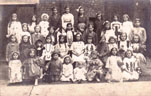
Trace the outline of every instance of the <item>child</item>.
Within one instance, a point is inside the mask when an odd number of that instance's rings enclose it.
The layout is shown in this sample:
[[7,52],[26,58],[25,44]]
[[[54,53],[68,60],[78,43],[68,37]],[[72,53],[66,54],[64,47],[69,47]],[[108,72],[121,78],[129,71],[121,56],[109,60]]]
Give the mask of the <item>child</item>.
[[33,15],[31,20],[33,20],[29,23],[31,24],[28,24],[28,28],[31,35],[32,34],[35,32],[35,28],[37,21],[36,15]]
[[115,38],[114,37],[110,37],[108,42],[110,42],[108,44],[109,50],[110,52],[112,48],[118,48],[118,46]]
[[113,29],[111,29],[110,22],[109,21],[105,21],[103,25],[104,27],[101,33],[100,38],[105,37],[106,41],[107,44],[109,40],[109,39],[111,36],[115,38],[117,38]]
[[41,57],[44,49],[43,42],[41,40],[37,40],[35,44],[36,56]]
[[73,69],[71,57],[67,55],[64,59],[63,66],[62,74],[61,79],[61,81],[71,81],[72,83],[73,79]]
[[23,77],[24,81],[27,80],[33,80],[34,78],[34,84],[37,85],[38,85],[38,80],[41,76],[42,75],[41,72],[41,68],[43,65],[43,63],[41,59],[36,57],[35,49],[30,49],[29,54],[29,58],[25,60],[23,64],[24,74],[23,73],[24,79]]
[[93,31],[94,29],[94,27],[91,23],[90,25],[89,23],[88,28],[85,32],[84,34],[83,32],[83,39],[86,44],[87,40],[87,39],[90,35],[92,37],[93,41],[92,41],[94,45],[97,45],[98,41],[97,34]]
[[93,38],[92,37],[88,37],[87,39],[87,43],[85,45],[84,55],[89,57],[91,53],[91,52],[96,50],[96,46],[92,43]]
[[72,43],[74,38],[72,37],[74,37],[74,33],[73,28],[71,23],[68,23],[67,26],[66,30],[67,38],[67,42],[70,47]]
[[120,41],[118,41],[118,49],[121,50],[127,51],[128,48],[129,50],[130,46],[130,42],[131,41],[127,40],[127,34],[123,32],[124,33],[121,33],[120,37]]
[[134,24],[135,26],[132,30],[132,35],[131,33],[133,39],[133,36],[137,34],[140,38],[140,42],[141,44],[145,44],[146,42],[147,37],[146,32],[146,31],[143,27],[139,26],[141,25],[140,19],[138,18],[137,17]]
[[128,15],[129,14],[124,14],[123,17],[122,29],[122,33],[123,32],[127,34],[127,39],[130,40],[130,36],[133,28],[133,23],[128,19],[130,19]]
[[21,42],[19,46],[20,54],[20,58],[22,62],[28,58],[29,49],[33,47],[30,43],[30,37],[26,35],[25,35],[21,37],[23,38],[22,39]]
[[10,61],[11,55],[13,52],[19,52],[19,45],[17,41],[16,35],[12,35],[9,37],[10,41],[7,45],[6,48],[6,60],[7,62]]
[[18,21],[18,18],[16,13],[13,13],[10,21],[8,24],[8,26],[7,30],[8,28],[7,32],[8,32],[6,36],[8,39],[11,35],[15,35],[17,39],[18,43],[20,43],[21,39],[22,26],[20,21]]
[[66,29],[68,23],[71,23],[73,27],[74,25],[74,16],[70,13],[70,9],[69,6],[66,6],[65,8],[65,12],[62,16],[61,19],[63,31]]
[[8,65],[9,67],[9,77],[10,81],[8,82],[12,83],[15,83],[22,82],[22,64],[20,60],[18,59],[19,57],[19,53],[18,52],[14,52],[10,55],[12,55],[12,59],[10,60]]
[[21,34],[21,37],[25,35],[27,35],[29,37],[30,41],[31,44],[31,35],[29,31],[28,33],[28,24],[27,23],[23,23],[22,26],[22,30],[23,30]]
[[41,59],[42,57],[45,62],[46,65],[51,59],[51,55],[54,50],[54,46],[52,44],[52,38],[49,36],[47,36],[45,41],[47,42],[44,44],[44,51],[43,49]]
[[39,24],[39,25],[41,28],[41,33],[45,38],[49,33],[48,29],[49,25],[49,21],[48,23],[49,17],[50,16],[46,13],[43,13],[41,16],[41,20]]
[[133,55],[132,51],[131,50],[127,50],[126,52],[126,56],[123,61],[124,63],[123,67],[122,65],[123,73],[123,79],[126,80],[138,80],[139,78],[139,73],[137,71],[138,67],[138,63],[137,60]]
[[102,76],[103,78],[103,71],[102,66],[103,68],[103,63],[99,58],[98,60],[98,55],[97,51],[93,51],[91,54],[91,57],[89,63],[88,61],[89,65],[88,72],[87,73],[87,77],[88,81],[94,81],[95,80],[99,82],[99,81],[103,80]]
[[110,52],[112,52],[109,54],[112,54],[108,57],[105,68],[107,68],[108,71],[107,72],[105,79],[109,82],[114,81],[118,81],[122,82],[123,81],[122,76],[122,72],[120,66],[121,68],[122,62],[122,61],[120,57],[118,56],[117,55],[117,48],[112,48]]
[[49,82],[53,82],[60,81],[62,69],[62,63],[59,57],[60,57],[59,51],[55,50],[52,54],[51,56],[52,56],[50,61],[47,63],[46,68],[48,68],[47,73],[48,71],[49,78]]
[[41,35],[41,27],[38,25],[35,26],[35,31],[31,36],[31,40],[33,45],[35,45],[35,43],[37,40],[41,40],[44,41],[44,37],[45,36]]
[[67,42],[66,44],[66,36],[62,35],[60,35],[59,38],[59,44],[58,42],[55,46],[55,49],[60,51],[60,56],[63,61],[63,59],[68,53],[69,49]]
[[83,55],[84,51],[84,47],[85,49],[84,45],[85,46],[83,41],[81,39],[81,34],[79,33],[77,33],[75,37],[76,41],[75,39],[75,43],[74,41],[71,46],[72,53],[72,57],[73,61],[84,61],[84,53]]
[[[115,32],[117,30],[119,33],[121,30],[122,25],[121,22],[119,22],[119,19],[117,15],[114,15],[113,18],[113,22],[111,24],[111,30],[112,28]],[[116,30],[116,28],[117,28],[117,29]]]
[[57,38],[57,35],[55,31],[54,27],[49,27],[48,30],[49,30],[49,34],[47,36],[51,37],[52,41],[52,44],[55,45],[57,40],[56,36]]
[[74,81],[80,83],[83,81],[86,81],[86,75],[87,71],[86,70],[84,66],[83,68],[83,63],[78,61],[77,63],[76,61],[76,68],[75,68],[73,73],[74,75]]

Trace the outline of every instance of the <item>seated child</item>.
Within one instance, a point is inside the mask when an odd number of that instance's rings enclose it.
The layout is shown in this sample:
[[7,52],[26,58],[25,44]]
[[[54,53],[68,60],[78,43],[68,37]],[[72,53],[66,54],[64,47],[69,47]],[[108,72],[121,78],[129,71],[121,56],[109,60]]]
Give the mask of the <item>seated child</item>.
[[110,52],[112,48],[118,48],[118,46],[115,38],[114,37],[110,37],[108,42],[110,42],[108,44],[109,50]]

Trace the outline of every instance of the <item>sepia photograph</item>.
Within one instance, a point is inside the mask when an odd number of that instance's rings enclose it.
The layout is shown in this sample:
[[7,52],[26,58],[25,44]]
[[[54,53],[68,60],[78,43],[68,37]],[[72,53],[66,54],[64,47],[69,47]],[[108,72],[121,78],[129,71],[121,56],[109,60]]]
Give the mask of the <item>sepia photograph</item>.
[[151,0],[0,0],[0,96],[151,96]]

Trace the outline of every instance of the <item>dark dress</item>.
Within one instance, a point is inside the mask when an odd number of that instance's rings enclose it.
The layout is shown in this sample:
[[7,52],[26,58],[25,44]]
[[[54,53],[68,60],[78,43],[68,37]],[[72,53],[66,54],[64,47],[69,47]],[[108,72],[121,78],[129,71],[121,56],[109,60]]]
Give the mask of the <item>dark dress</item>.
[[97,35],[99,40],[101,39],[99,38],[103,28],[103,21],[101,20],[96,19],[94,23],[94,33],[95,31]]
[[56,30],[56,29],[61,27],[61,19],[60,15],[52,15],[50,18],[50,23],[49,21],[50,26],[53,26],[55,30]]

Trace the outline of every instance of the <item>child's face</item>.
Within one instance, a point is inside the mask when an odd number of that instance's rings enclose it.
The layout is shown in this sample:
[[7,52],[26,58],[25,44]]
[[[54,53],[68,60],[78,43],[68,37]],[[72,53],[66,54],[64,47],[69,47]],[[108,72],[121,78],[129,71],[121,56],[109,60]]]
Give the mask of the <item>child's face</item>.
[[44,21],[48,21],[48,17],[45,15],[44,14],[43,19]]
[[91,44],[92,42],[92,38],[89,38],[87,42],[89,43],[87,44]]
[[135,24],[136,27],[139,27],[140,25],[140,21],[136,21]]
[[57,60],[59,57],[59,55],[58,54],[54,54],[53,57],[53,59]]
[[84,66],[82,64],[78,64],[78,68],[82,69],[81,68]]
[[139,42],[139,36],[134,36],[134,42]]
[[35,22],[36,21],[36,17],[35,14],[32,18],[32,21]]
[[84,9],[82,7],[79,11],[80,14],[84,14]]
[[52,41],[50,37],[49,36],[46,40],[47,43],[51,43],[51,41]]
[[97,58],[97,54],[93,54],[91,55],[93,59],[96,59]]
[[65,63],[68,64],[70,63],[70,58],[68,57],[66,58],[65,59]]
[[113,48],[112,53],[112,55],[116,55],[117,53],[117,49],[115,48]]
[[123,19],[124,21],[128,21],[128,17],[125,15],[124,14]]
[[35,32],[38,33],[40,32],[40,26],[36,26],[35,28]]
[[127,51],[126,54],[129,59],[132,55],[131,51]]
[[111,38],[109,42],[109,43],[114,44],[115,43],[115,39]]
[[118,17],[116,16],[115,15],[113,19],[115,20],[113,21],[118,21]]
[[28,42],[28,36],[23,36],[23,40],[24,42]]
[[15,21],[17,20],[17,14],[13,13],[15,14],[12,14],[12,20]]
[[72,25],[68,25],[67,28],[69,30],[73,29],[72,28]]
[[27,31],[28,29],[27,25],[24,25],[23,27],[23,31]]
[[127,37],[126,34],[122,34],[121,36],[121,40],[124,41],[128,38]]
[[15,59],[15,60],[19,58],[17,57],[19,57],[17,53],[14,53],[13,55],[13,59]]
[[57,14],[57,12],[58,12],[56,8],[54,9],[53,10],[53,14]]
[[34,57],[35,55],[35,51],[32,50],[29,55],[31,56],[29,57]]
[[94,28],[91,26],[89,26],[89,31],[92,32],[93,32]]
[[12,36],[11,39],[12,42],[16,42],[16,37],[14,36]]
[[65,10],[66,13],[69,13],[70,12],[70,8],[68,6]]
[[76,38],[77,41],[80,41],[81,37],[80,35],[77,35]]
[[97,17],[98,20],[101,20],[102,19],[101,14],[98,14]]
[[106,29],[109,29],[110,28],[110,24],[108,22],[105,26]]
[[61,43],[65,42],[64,41],[64,37],[61,37],[60,40]]
[[42,45],[42,42],[38,42],[37,45],[39,47],[43,46]]
[[54,30],[52,26],[49,30],[50,33],[53,34],[55,30]]

